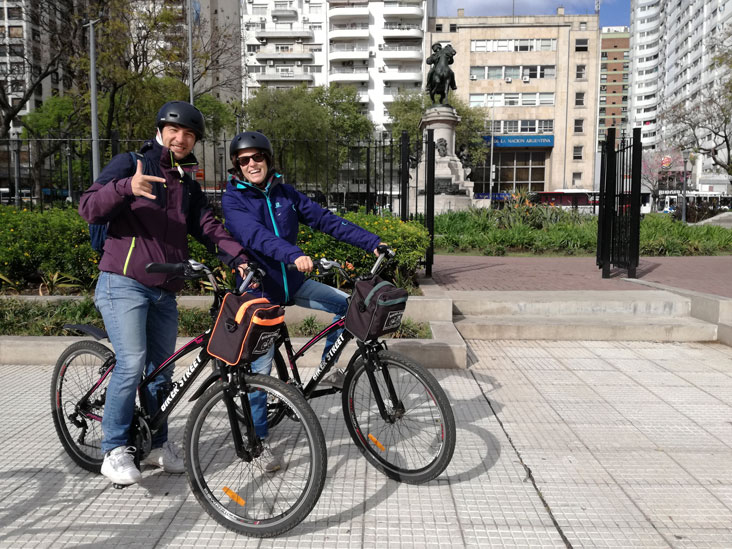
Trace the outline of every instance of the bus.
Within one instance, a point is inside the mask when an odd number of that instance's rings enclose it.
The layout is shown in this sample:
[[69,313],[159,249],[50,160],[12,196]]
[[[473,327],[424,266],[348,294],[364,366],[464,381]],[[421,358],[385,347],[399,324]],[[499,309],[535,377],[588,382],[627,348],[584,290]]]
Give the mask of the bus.
[[[573,209],[584,213],[597,214],[599,206],[599,191],[590,191],[582,189],[558,189],[558,190],[538,192],[539,198],[539,203],[559,207],[563,209]],[[646,192],[641,192],[641,215],[651,212],[650,193]]]

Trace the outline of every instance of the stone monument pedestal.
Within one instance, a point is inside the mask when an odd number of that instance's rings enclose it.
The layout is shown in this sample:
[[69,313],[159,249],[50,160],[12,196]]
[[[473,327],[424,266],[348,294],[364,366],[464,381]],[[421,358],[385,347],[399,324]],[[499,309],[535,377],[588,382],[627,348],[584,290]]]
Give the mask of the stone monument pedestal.
[[[420,129],[423,133],[430,129],[434,129],[435,157],[435,214],[442,213],[446,211],[467,209],[472,204],[473,183],[466,180],[466,171],[455,153],[455,129],[460,119],[455,109],[448,105],[437,105],[427,109],[424,114],[420,123]],[[410,170],[410,196],[424,195],[426,179],[426,163],[427,155],[424,149],[417,167]],[[424,200],[417,200],[419,213],[423,212]]]

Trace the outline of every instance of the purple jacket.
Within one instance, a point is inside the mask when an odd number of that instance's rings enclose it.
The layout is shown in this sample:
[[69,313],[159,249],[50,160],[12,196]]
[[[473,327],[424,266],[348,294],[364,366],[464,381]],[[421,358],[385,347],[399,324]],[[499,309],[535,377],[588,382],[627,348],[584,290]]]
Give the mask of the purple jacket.
[[248,261],[244,250],[215,217],[201,188],[182,168],[189,169],[198,164],[192,153],[177,165],[168,149],[153,140],[145,143],[140,151],[146,158],[146,174],[165,178],[165,183],[154,182],[152,194],[157,195],[155,200],[134,196],[131,189],[131,180],[136,170],[136,164],[129,153],[117,154],[105,167],[90,188],[81,196],[78,213],[89,223],[109,223],[104,250],[98,269],[129,277],[147,286],[163,288],[170,291],[179,291],[185,283],[180,279],[171,280],[170,275],[145,273],[145,267],[149,262],[172,263],[180,262],[189,258],[187,239],[188,232],[232,267]]

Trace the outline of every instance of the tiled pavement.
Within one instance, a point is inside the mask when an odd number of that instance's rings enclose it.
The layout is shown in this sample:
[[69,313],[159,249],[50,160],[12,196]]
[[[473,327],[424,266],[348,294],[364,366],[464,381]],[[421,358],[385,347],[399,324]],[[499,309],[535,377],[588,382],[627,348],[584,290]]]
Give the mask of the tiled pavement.
[[[645,286],[625,280],[625,271],[619,270],[614,272],[611,278],[603,279],[593,257],[505,257],[449,256],[437,255],[433,267],[433,279],[443,290],[516,291],[594,290],[648,290]],[[703,256],[699,257],[642,257],[637,271],[637,280],[688,290],[732,298],[732,256]]]
[[[258,540],[238,536],[209,519],[192,497],[184,477],[143,470],[143,484],[118,491],[102,478],[82,471],[63,453],[53,428],[48,398],[51,366],[1,365],[0,421],[0,547],[235,547],[717,547],[732,548],[732,348],[721,345],[618,342],[468,341],[473,362],[468,369],[434,371],[450,396],[458,424],[458,445],[451,465],[439,479],[423,486],[408,486],[387,479],[366,463],[350,441],[341,414],[340,400],[331,396],[313,402],[329,444],[328,479],[318,505],[303,523],[280,539]],[[171,419],[172,436],[180,435],[185,419],[185,409]]]

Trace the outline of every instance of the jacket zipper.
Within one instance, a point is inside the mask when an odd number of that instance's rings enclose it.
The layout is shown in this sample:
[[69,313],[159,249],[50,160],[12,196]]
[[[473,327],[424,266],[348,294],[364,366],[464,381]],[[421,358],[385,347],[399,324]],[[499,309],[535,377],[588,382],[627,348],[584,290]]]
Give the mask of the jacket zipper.
[[[265,196],[267,203],[268,209],[273,226],[276,237],[280,237],[276,221],[273,214],[270,200],[268,192],[262,191]],[[285,266],[284,262],[280,262],[283,279],[284,288],[285,292],[285,302],[289,302],[289,290]]]
[[123,268],[123,275],[125,275],[126,277],[128,265],[132,254],[132,252],[135,246],[135,243],[136,237],[133,237],[131,243]]

